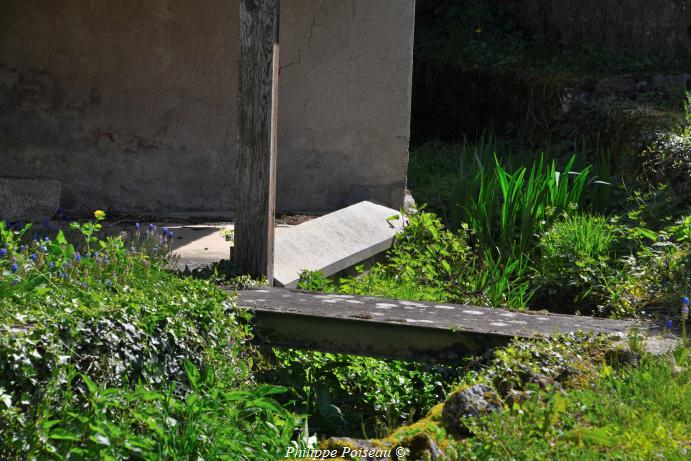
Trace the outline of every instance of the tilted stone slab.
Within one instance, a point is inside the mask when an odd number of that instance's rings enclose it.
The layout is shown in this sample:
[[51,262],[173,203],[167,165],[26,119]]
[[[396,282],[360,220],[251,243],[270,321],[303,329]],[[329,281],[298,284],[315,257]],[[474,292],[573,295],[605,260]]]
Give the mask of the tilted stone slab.
[[0,177],[0,220],[11,221],[39,221],[53,216],[59,205],[61,188],[61,184],[58,180],[45,179]]
[[[398,211],[365,201],[290,228],[278,228],[275,235],[274,280],[276,285],[291,288],[296,287],[301,272],[305,270],[322,271],[327,277],[359,263],[389,248],[395,236],[403,228],[403,219]],[[394,215],[398,219],[391,219]]]
[[[316,293],[270,288],[266,289],[241,291],[236,304],[253,311],[259,340],[278,347],[300,347],[325,351],[404,359],[446,361],[469,355],[478,355],[492,348],[506,345],[514,338],[548,337],[555,334],[579,331],[612,335],[624,338],[636,323],[630,320],[613,320],[589,317],[526,311],[519,312],[502,309],[444,303],[418,302],[370,297]],[[640,324],[641,329],[647,331],[646,325]]]

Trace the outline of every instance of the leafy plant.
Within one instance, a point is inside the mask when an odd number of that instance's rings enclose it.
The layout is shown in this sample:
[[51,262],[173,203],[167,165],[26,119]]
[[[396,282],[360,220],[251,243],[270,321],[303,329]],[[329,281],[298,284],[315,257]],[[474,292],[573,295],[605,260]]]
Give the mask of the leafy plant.
[[284,388],[263,385],[249,390],[237,390],[218,380],[210,367],[203,374],[189,362],[185,362],[189,391],[182,397],[174,384],[155,389],[140,383],[134,389],[120,388],[106,388],[95,383],[86,375],[68,370],[64,380],[53,380],[54,387],[49,390],[35,421],[35,433],[25,448],[25,455],[42,459],[190,459],[271,460],[279,458],[291,442],[294,427],[298,424],[294,417],[273,400],[273,396],[284,392]]
[[607,222],[604,218],[586,215],[566,216],[541,236],[539,245],[540,253],[534,277],[534,283],[539,292],[540,298],[545,307],[564,312],[589,312],[599,306],[608,305],[609,295],[607,288],[612,278],[626,276],[618,271],[616,267],[617,257],[616,253],[618,241],[623,240],[622,234],[617,227]]
[[592,386],[564,391],[534,389],[529,399],[521,403],[515,403],[505,411],[468,422],[474,436],[463,444],[457,444],[459,454],[469,459],[497,459],[501,458],[532,459],[623,459],[644,460],[656,458],[673,459],[686,459],[688,454],[691,407],[688,400],[680,397],[688,395],[690,368],[688,349],[679,349],[663,360],[645,356],[639,367],[614,369],[606,365],[602,366],[599,377]]
[[335,291],[334,282],[328,278],[324,276],[322,272],[316,271],[304,271],[300,273],[298,288],[310,291],[327,292]]
[[[500,140],[491,132],[484,132],[471,142],[467,137],[459,144],[447,144],[439,142],[430,142],[420,146],[411,151],[408,175],[408,186],[418,202],[426,204],[428,210],[436,213],[451,230],[456,230],[462,227],[465,215],[463,209],[467,204],[469,197],[476,196],[478,191],[477,177],[481,169],[494,164],[494,156],[496,152],[502,152],[502,161],[512,169],[515,165],[514,159],[519,157],[514,154],[511,145]],[[533,155],[521,150],[520,157],[525,158]]]
[[542,156],[530,169],[520,168],[512,174],[506,171],[495,157],[494,170],[481,170],[477,180],[480,185],[479,191],[476,197],[471,197],[466,209],[469,226],[474,229],[481,246],[487,252],[496,252],[497,257],[512,260],[530,254],[537,234],[548,228],[553,220],[564,213],[571,213],[577,208],[588,177],[589,168],[573,173],[571,169],[576,157],[571,157],[562,174],[556,170],[556,162],[547,163]]
[[279,389],[255,386],[251,373],[253,351],[248,343],[250,336],[246,313],[236,310],[227,294],[208,281],[181,277],[169,272],[171,231],[152,226],[145,230],[136,225],[132,234],[103,238],[98,237],[99,215],[96,223],[76,224],[71,227],[86,240],[77,245],[70,243],[62,232],[29,240],[30,226],[10,227],[0,221],[0,434],[0,458],[15,459],[32,452],[35,458],[118,459],[203,458],[248,459],[274,459],[289,441],[299,421],[270,400]]
[[309,415],[309,427],[320,434],[348,435],[360,438],[383,436],[399,425],[409,423],[423,415],[434,405],[442,401],[462,370],[461,366],[447,366],[377,359],[359,356],[290,350],[284,351],[273,349],[264,356],[264,360],[259,363],[258,377],[261,381],[275,384],[280,383],[288,388],[288,393],[281,400],[288,406],[292,400],[295,412]]
[[433,213],[417,212],[408,216],[408,223],[385,256],[384,261],[373,265],[366,271],[363,266],[358,268],[359,275],[341,278],[337,282],[326,278],[322,274],[306,272],[302,274],[300,288],[360,295],[373,295],[412,300],[443,301],[518,308],[525,308],[532,294],[523,275],[528,263],[527,257],[508,262],[478,257],[467,242],[470,231],[465,225],[455,232],[445,229],[440,220]]

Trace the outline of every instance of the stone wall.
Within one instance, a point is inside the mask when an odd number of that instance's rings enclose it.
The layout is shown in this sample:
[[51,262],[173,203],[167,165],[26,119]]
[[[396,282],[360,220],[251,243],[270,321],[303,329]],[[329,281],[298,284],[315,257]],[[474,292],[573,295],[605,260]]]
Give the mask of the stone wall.
[[525,26],[536,32],[549,34],[566,46],[583,45],[601,46],[620,51],[659,53],[669,56],[682,56],[691,57],[691,0],[491,0],[500,6],[509,5],[520,13]]
[[[51,177],[62,181],[62,205],[83,210],[99,208],[125,211],[232,210],[236,135],[237,66],[239,33],[238,0],[163,0],[110,2],[87,0],[4,0],[0,9],[0,175]],[[396,208],[403,204],[409,133],[414,13],[414,0],[283,0],[281,14],[281,76],[279,118],[278,208],[285,211],[325,212],[368,198]]]

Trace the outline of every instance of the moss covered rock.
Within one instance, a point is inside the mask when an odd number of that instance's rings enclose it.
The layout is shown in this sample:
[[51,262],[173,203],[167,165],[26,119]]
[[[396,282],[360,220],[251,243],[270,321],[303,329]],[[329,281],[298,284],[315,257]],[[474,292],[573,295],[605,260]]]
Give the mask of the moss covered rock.
[[442,420],[449,430],[454,433],[461,433],[465,432],[460,426],[459,421],[463,418],[480,416],[500,410],[503,406],[501,399],[495,390],[491,387],[485,384],[477,384],[459,390],[450,395],[444,405],[442,415]]

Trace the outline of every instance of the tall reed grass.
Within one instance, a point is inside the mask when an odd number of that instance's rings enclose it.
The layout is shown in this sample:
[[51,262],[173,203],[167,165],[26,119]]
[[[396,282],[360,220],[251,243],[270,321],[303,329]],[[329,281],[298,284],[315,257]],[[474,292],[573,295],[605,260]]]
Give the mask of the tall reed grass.
[[458,197],[459,203],[466,202],[461,209],[465,219],[476,234],[477,241],[485,252],[501,259],[515,260],[523,255],[529,255],[538,235],[546,229],[556,217],[570,213],[577,209],[590,171],[589,166],[578,172],[571,171],[576,156],[571,158],[562,172],[558,171],[554,160],[548,162],[542,155],[530,168],[520,167],[512,173],[504,168],[495,155],[493,165],[489,168],[481,168],[474,180],[479,187],[477,194],[469,197]]

